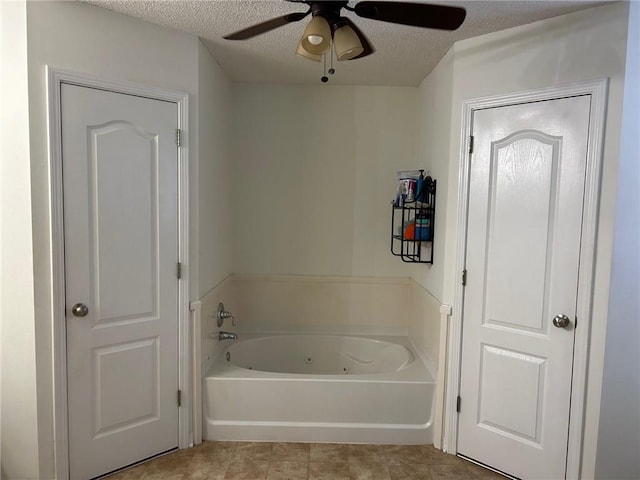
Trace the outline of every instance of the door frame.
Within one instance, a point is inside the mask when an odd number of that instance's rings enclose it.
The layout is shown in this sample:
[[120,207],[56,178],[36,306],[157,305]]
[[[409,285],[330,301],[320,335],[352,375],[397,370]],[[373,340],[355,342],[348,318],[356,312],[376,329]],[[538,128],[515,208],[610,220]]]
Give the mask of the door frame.
[[[608,85],[608,78],[507,94],[464,100],[462,106],[458,185],[458,199],[455,272],[463,272],[466,262],[466,252],[470,159],[469,147],[474,112],[480,110],[585,95],[591,96],[584,200],[580,255],[580,268],[578,280],[577,311],[580,328],[575,329],[574,349],[566,475],[567,479],[580,479],[583,432],[592,308],[592,302],[600,191]],[[448,343],[446,388],[443,451],[457,454],[458,417],[456,407],[460,383],[464,289],[461,280],[455,283],[453,308]]]
[[178,260],[182,265],[182,275],[178,282],[178,378],[178,386],[182,394],[182,403],[178,415],[178,447],[183,448],[189,447],[192,404],[190,387],[189,360],[191,356],[189,337],[188,267],[189,226],[188,218],[189,183],[188,128],[188,93],[162,89],[130,82],[110,80],[87,74],[58,69],[46,66],[47,88],[47,125],[49,149],[52,252],[52,332],[54,407],[54,431],[56,479],[69,480],[69,446],[67,400],[67,376],[65,286],[63,200],[62,165],[62,129],[61,118],[62,108],[60,95],[62,83],[176,103],[178,108],[177,125],[181,132],[181,144],[178,148]]

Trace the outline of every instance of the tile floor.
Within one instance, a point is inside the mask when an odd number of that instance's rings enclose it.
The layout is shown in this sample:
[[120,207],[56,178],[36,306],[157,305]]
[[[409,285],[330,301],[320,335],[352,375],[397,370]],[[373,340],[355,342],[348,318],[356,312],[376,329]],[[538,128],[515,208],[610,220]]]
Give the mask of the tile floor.
[[445,454],[429,446],[280,443],[227,442],[204,442],[198,446],[166,455],[107,477],[107,480],[337,480],[505,480],[502,476],[451,455]]

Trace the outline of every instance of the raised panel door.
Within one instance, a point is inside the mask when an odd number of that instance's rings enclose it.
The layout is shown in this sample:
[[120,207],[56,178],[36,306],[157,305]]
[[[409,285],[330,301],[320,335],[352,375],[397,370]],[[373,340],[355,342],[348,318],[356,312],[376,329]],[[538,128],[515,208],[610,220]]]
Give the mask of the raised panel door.
[[[474,146],[470,169],[468,229],[466,258],[467,280],[464,297],[462,359],[458,444],[458,453],[520,478],[560,479],[565,476],[579,260],[590,97],[584,96],[483,110],[474,114],[473,124]],[[563,314],[572,320],[566,328],[556,328],[552,321],[556,314]]]
[[[177,147],[175,141],[177,104],[78,86],[63,84],[61,88],[67,336],[67,359],[70,477],[76,479],[92,478],[177,447],[178,443],[178,281],[175,271],[178,253]],[[79,304],[86,306],[85,310],[73,307]]]

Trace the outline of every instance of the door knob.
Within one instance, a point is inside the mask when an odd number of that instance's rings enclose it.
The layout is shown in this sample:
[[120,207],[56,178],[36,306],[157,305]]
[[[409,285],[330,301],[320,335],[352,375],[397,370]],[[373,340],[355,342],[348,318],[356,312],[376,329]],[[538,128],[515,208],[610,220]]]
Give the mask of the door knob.
[[559,328],[563,328],[567,327],[570,323],[570,318],[563,314],[558,314],[553,318],[553,322],[554,326]]
[[82,303],[76,303],[71,309],[71,311],[73,315],[79,317],[83,317],[87,315],[89,310],[88,311],[88,307],[84,304]]

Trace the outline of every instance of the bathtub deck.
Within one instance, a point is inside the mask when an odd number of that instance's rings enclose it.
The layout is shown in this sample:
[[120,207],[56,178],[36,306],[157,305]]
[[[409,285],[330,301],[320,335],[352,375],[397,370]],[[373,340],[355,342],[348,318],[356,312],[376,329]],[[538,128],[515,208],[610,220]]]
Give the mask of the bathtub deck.
[[176,452],[128,469],[108,477],[108,480],[160,479],[167,480],[234,480],[241,479],[264,480],[319,480],[323,479],[340,480],[372,479],[379,480],[419,479],[436,480],[505,480],[502,476],[454,456],[445,454],[429,446],[313,444],[219,442],[206,442],[195,447]]

